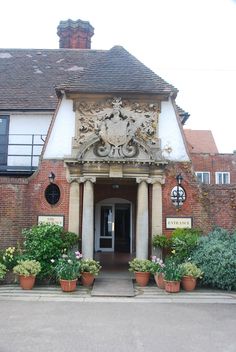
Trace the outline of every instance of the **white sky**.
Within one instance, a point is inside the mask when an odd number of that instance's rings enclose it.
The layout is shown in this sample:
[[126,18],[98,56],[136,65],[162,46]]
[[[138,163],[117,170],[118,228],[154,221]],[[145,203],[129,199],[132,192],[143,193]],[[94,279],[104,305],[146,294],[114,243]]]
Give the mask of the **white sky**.
[[92,39],[92,49],[109,49],[115,45],[121,45],[156,73],[179,89],[177,104],[191,115],[185,128],[212,130],[217,145],[220,152],[233,152],[236,148],[236,106],[235,102],[236,72],[236,0],[97,0],[6,0],[1,3],[0,38],[0,48],[59,48],[59,39],[56,33],[60,20],[79,19],[88,21],[95,29],[95,33]]

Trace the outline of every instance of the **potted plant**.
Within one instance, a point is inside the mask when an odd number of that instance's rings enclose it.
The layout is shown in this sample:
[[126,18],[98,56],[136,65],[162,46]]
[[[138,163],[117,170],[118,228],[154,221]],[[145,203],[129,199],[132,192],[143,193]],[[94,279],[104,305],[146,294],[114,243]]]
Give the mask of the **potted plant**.
[[7,269],[5,265],[1,263],[0,264],[0,280],[3,280],[4,279],[7,272]]
[[98,274],[101,269],[101,267],[100,262],[92,259],[82,259],[81,262],[81,269],[80,267],[81,275],[81,280],[83,285],[86,286],[91,286],[93,283],[95,278]]
[[134,258],[133,260],[129,262],[129,271],[134,272],[136,281],[138,285],[142,286],[146,286],[148,283],[150,277],[150,273],[152,264],[150,260],[146,259],[142,259]]
[[177,263],[176,263],[174,259],[170,257],[165,261],[165,266],[163,271],[164,275],[165,288],[166,292],[172,293],[181,291],[180,290],[180,283],[182,276],[182,271],[181,266]]
[[2,253],[1,260],[2,264],[3,264],[6,266],[7,272],[4,279],[4,283],[8,283],[6,284],[13,283],[15,280],[15,275],[13,272],[13,267],[17,265],[17,261],[19,256],[19,252],[16,248],[12,246],[5,249]]
[[202,278],[203,273],[200,268],[197,267],[196,264],[190,262],[186,262],[182,264],[181,265],[182,273],[183,275],[181,280],[181,284],[185,291],[191,291],[195,289],[197,281],[197,278]]
[[158,253],[157,251],[158,256],[161,256],[161,258],[165,258],[170,252],[171,244],[171,239],[169,239],[166,235],[162,234],[161,235],[157,234],[158,235],[154,235],[152,239],[152,244],[153,248],[158,250]]
[[166,288],[165,287],[164,282],[163,272],[165,265],[163,262],[163,260],[155,256],[152,256],[151,259],[152,264],[151,267],[151,272],[154,276],[155,281],[158,287],[162,289]]
[[40,272],[41,268],[41,266],[39,262],[35,260],[27,259],[21,259],[23,260],[19,260],[17,265],[13,267],[13,271],[14,273],[19,275],[19,279],[20,285],[22,289],[28,290],[32,289],[35,283],[35,279],[36,275]]
[[[61,287],[62,291],[68,292],[75,291],[76,289],[78,278],[80,275],[80,259],[82,258],[82,254],[78,251],[74,252],[73,252],[66,254],[65,252],[61,257],[56,264],[55,269],[57,277],[59,280]],[[52,258],[51,262],[54,263],[54,261]]]

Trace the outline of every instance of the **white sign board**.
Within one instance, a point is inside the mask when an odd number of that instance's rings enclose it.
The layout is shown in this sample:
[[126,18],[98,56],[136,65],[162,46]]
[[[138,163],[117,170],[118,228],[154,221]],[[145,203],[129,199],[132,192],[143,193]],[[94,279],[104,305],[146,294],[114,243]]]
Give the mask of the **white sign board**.
[[38,216],[38,224],[45,223],[53,224],[58,225],[62,227],[64,226],[64,216],[54,215],[40,215],[42,216]]
[[166,229],[186,228],[192,228],[192,218],[190,217],[167,217],[166,220]]

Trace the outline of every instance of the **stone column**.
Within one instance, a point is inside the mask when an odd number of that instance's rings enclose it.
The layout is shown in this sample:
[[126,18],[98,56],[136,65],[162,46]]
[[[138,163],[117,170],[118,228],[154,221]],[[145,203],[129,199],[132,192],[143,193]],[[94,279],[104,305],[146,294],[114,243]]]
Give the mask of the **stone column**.
[[83,178],[80,180],[84,181],[83,208],[82,227],[82,253],[84,258],[93,258],[94,248],[94,190],[93,183],[95,182],[95,178]]
[[70,185],[70,189],[69,208],[69,219],[68,230],[77,234],[77,235],[81,235],[79,233],[79,227],[80,213],[79,215],[80,209],[80,196],[79,183],[76,181],[78,180],[72,180],[71,184]]
[[[158,177],[152,178],[151,182],[153,186],[152,187],[152,228],[151,230],[152,236],[157,235],[161,235],[162,233],[162,186],[160,185],[164,184],[164,178],[162,176]],[[158,251],[151,251],[160,258],[161,254],[160,250]]]
[[138,187],[137,198],[137,208],[136,231],[136,257],[140,259],[147,259],[148,257],[148,190],[147,179],[137,178]]

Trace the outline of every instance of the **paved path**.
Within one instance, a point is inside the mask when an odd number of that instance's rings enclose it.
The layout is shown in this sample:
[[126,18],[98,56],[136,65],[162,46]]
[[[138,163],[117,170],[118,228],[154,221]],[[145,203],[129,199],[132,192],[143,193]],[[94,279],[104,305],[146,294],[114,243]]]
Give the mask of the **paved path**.
[[200,289],[190,292],[181,291],[178,293],[167,293],[163,290],[159,289],[155,284],[150,283],[147,287],[142,288],[135,285],[135,297],[91,297],[91,289],[79,285],[76,291],[71,293],[66,293],[62,292],[59,286],[36,286],[33,290],[27,291],[22,290],[18,285],[0,285],[0,301],[7,300],[36,301],[48,301],[97,302],[121,302],[146,303],[150,302],[165,303],[209,303],[236,304],[236,292],[218,290]]
[[[30,301],[8,300],[5,296],[4,300],[0,300],[0,352],[68,352],[72,351],[87,352],[209,352],[236,352],[236,336],[235,332],[236,320],[236,304],[206,304],[160,303],[158,299],[154,302],[149,302],[143,299],[141,303],[134,298],[132,302],[101,302],[85,300],[81,302],[77,300],[73,302],[61,301]],[[41,292],[41,298],[46,296]],[[28,296],[24,291],[24,297]]]

